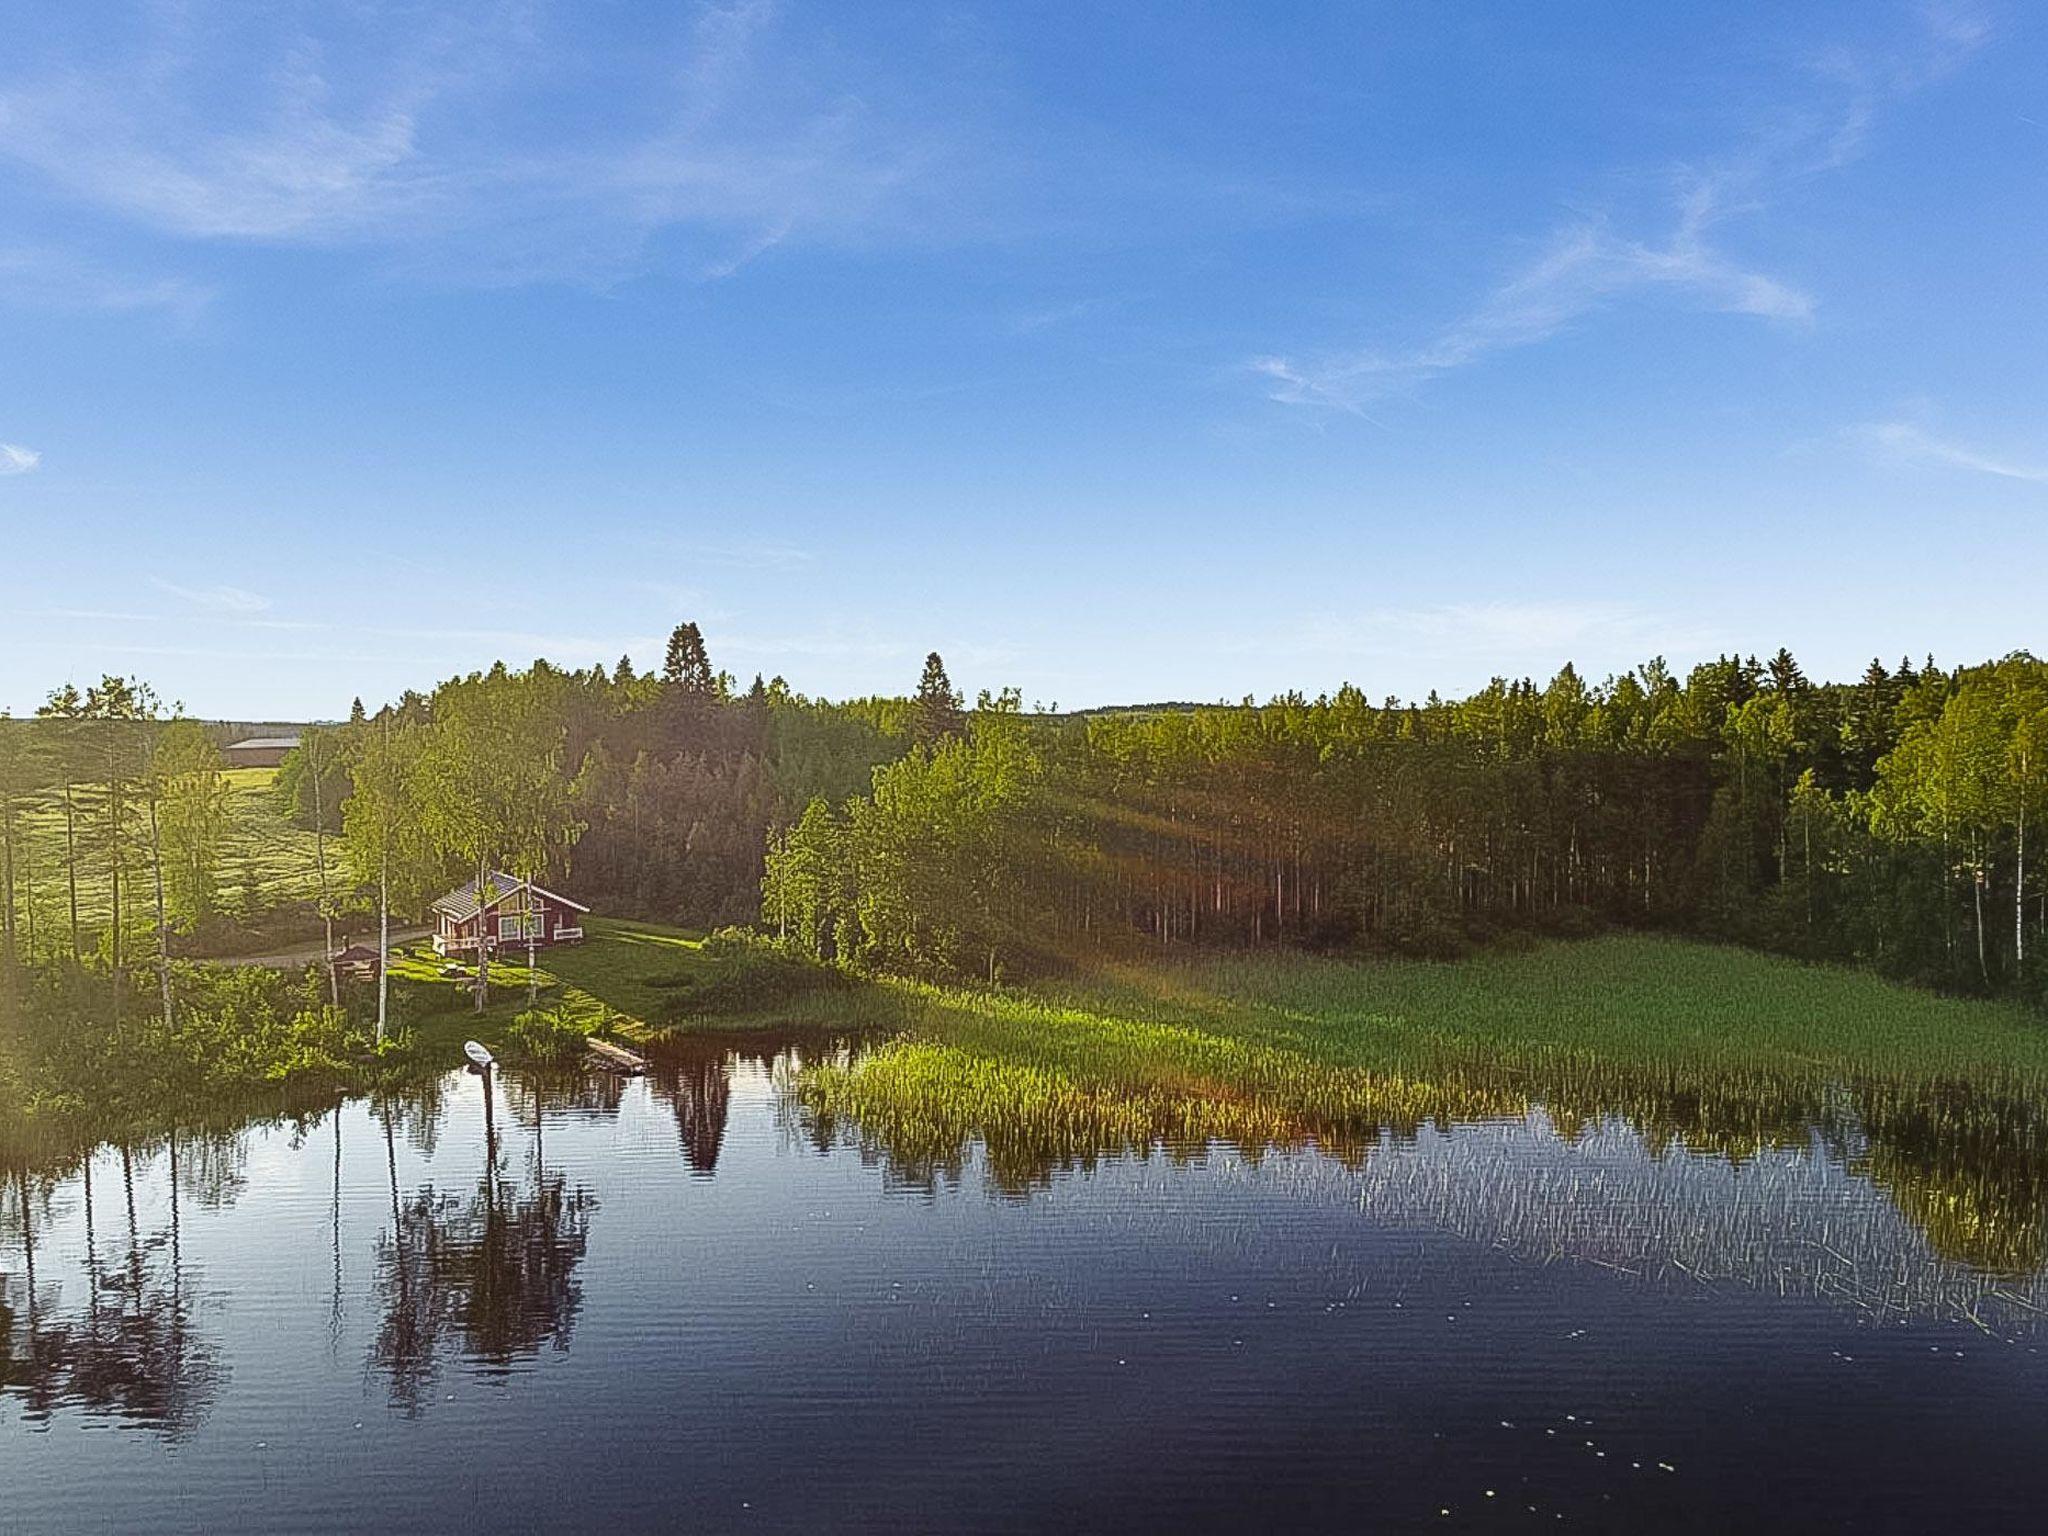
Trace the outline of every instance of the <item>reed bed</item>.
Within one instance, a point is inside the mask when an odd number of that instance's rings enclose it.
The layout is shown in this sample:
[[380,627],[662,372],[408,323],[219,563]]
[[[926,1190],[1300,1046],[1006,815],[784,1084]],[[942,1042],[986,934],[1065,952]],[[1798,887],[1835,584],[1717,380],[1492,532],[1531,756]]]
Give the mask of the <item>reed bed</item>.
[[960,1173],[978,1143],[1000,1188],[1017,1192],[1098,1158],[1225,1142],[1249,1152],[1314,1145],[1351,1167],[1431,1129],[1541,1117],[1547,1132],[1566,1146],[1620,1125],[1650,1160],[1711,1160],[1731,1171],[1816,1158],[1890,1201],[1937,1259],[1989,1276],[2035,1275],[2048,1256],[2048,1028],[2024,1010],[1936,998],[1863,976],[1701,945],[1630,936],[1450,964],[1357,964],[1302,957],[1236,957],[1026,991],[968,992],[897,982],[866,989],[860,1021],[892,1032],[879,1048],[798,1074],[791,1097],[824,1134],[849,1136],[914,1180]]

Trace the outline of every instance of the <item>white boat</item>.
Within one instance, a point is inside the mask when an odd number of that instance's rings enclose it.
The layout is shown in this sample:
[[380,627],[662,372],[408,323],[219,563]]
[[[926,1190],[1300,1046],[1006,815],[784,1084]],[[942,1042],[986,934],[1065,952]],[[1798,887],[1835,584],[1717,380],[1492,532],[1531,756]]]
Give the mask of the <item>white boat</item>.
[[493,1066],[494,1060],[487,1048],[477,1041],[471,1040],[464,1043],[463,1050],[470,1063],[479,1071],[485,1071]]

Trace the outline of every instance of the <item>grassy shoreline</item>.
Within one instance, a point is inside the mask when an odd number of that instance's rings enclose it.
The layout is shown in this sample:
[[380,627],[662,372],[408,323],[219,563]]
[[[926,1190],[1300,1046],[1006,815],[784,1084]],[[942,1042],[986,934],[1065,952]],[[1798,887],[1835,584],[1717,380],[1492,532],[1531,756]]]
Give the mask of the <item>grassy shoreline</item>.
[[[591,919],[589,942],[540,954],[536,974],[512,957],[493,965],[491,999],[483,1012],[424,944],[404,950],[391,963],[395,1048],[239,1086],[233,1098],[269,1108],[387,1086],[460,1066],[462,1042],[476,1038],[508,1062],[521,1056],[512,1025],[534,1000],[576,1029],[650,1051],[685,1035],[778,1031],[863,1035],[892,1042],[855,1065],[810,1073],[799,1089],[813,1110],[896,1128],[932,1151],[1033,1126],[1072,1146],[1210,1137],[1252,1142],[1354,1144],[1378,1128],[1516,1113],[1539,1101],[1567,1121],[1633,1106],[1641,1123],[1730,1151],[1798,1139],[1831,1082],[1962,1083],[1984,1093],[2029,1094],[2048,1081],[2048,1019],[2013,1005],[1940,998],[1862,973],[1678,939],[1625,934],[1446,961],[1331,959],[1290,952],[1219,954],[1152,966],[1121,966],[1031,986],[976,991],[887,978],[857,981],[743,943],[645,923]],[[352,1028],[360,1031],[374,991],[362,984],[351,992]],[[202,1116],[218,1105],[178,1105]]]

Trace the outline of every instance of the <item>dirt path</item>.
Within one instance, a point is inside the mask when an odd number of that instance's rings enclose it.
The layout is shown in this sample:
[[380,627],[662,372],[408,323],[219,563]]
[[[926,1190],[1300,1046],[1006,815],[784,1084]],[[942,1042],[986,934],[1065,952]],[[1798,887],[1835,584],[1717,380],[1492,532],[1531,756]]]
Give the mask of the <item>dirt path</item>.
[[[320,963],[326,954],[325,942],[316,941],[287,950],[258,956],[194,957],[204,963],[240,967],[262,967],[284,969]],[[428,937],[432,930],[426,927],[392,928],[389,938],[394,949]],[[366,943],[376,935],[372,934],[336,939],[338,949],[351,942]]]

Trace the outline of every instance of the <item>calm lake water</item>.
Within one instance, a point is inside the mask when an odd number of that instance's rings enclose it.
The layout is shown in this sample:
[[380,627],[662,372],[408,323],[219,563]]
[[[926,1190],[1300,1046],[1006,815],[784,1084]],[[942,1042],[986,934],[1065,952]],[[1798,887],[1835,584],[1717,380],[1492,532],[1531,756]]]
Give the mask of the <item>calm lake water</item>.
[[403,1101],[354,1101],[309,1120],[100,1150],[85,1164],[12,1177],[0,1214],[0,1527],[21,1532],[628,1529],[989,1531],[1482,1529],[2039,1531],[2048,1519],[2048,1292],[2034,1248],[1991,1266],[1957,1254],[1930,1207],[1999,1185],[1998,1169],[1917,1195],[1835,1119],[1798,1144],[1738,1160],[1645,1141],[1620,1120],[1556,1129],[1542,1113],[1389,1137],[1363,1154],[1158,1148],[995,1177],[978,1146],[942,1170],[902,1166],[856,1127],[811,1124],[788,1088],[789,1050],[709,1046],[645,1079],[534,1083],[457,1074]]

